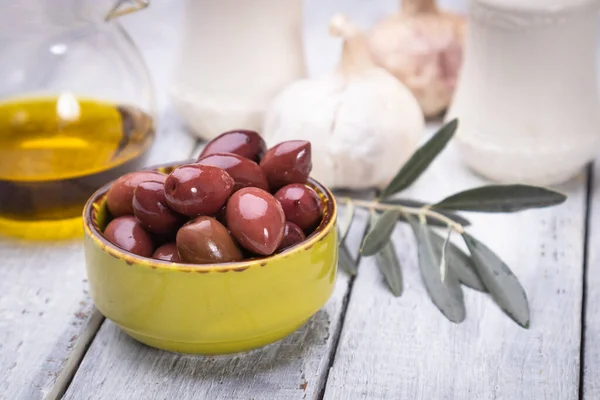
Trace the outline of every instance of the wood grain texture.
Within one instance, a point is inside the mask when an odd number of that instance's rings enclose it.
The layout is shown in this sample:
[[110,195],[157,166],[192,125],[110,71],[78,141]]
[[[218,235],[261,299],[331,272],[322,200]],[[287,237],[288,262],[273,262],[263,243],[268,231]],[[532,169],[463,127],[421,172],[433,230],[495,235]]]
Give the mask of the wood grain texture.
[[[503,258],[521,281],[528,295],[531,312],[531,328],[525,331],[503,314],[487,295],[464,288],[467,319],[459,325],[447,321],[429,300],[418,272],[415,240],[408,227],[403,225],[395,230],[393,237],[401,263],[404,267],[405,289],[402,298],[394,298],[386,289],[372,258],[363,258],[351,295],[338,350],[329,377],[324,398],[328,400],[347,399],[578,399],[581,304],[586,183],[584,175],[559,188],[569,194],[568,202],[558,207],[509,215],[468,214],[474,226],[468,230]],[[409,192],[410,196],[430,201],[439,200],[454,192],[486,183],[461,165],[455,150],[451,145]]]
[[[180,355],[152,349],[131,339],[112,323],[106,321],[85,357],[64,399],[106,399],[117,398],[125,392],[129,398],[150,399],[280,399],[316,399],[323,388],[333,350],[337,342],[349,281],[345,274],[339,272],[334,291],[328,303],[300,329],[281,341],[257,350],[239,355],[210,357]],[[355,257],[358,253],[358,249],[367,221],[367,214],[363,212],[357,215],[348,235],[347,242]]]
[[[79,240],[54,243],[34,243],[0,238],[0,400],[56,398],[61,395],[102,322],[102,316],[94,309],[87,292],[88,288],[85,273],[82,244]],[[149,158],[148,165],[187,158],[195,146],[195,141],[180,128],[181,124],[170,110],[163,95],[158,102],[163,105],[159,122],[157,139]],[[161,56],[152,52],[153,42],[143,42],[139,44],[153,75],[160,82],[166,78]],[[145,27],[132,16],[126,23],[127,28],[137,33],[136,40],[161,28],[161,23]],[[165,6],[155,9],[157,21],[164,12]],[[166,18],[164,22],[168,26],[175,25]],[[178,16],[175,11],[169,18]]]
[[600,251],[600,165],[597,159],[593,169],[590,194],[587,248],[588,249],[587,268],[585,279],[585,304],[583,342],[582,394],[582,398],[586,400],[594,400],[600,398],[600,353]]

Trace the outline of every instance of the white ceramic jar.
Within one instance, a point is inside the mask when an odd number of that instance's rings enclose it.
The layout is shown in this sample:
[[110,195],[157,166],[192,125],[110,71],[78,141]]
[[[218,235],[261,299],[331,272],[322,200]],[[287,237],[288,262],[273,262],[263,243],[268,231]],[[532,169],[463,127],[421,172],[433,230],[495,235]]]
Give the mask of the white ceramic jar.
[[502,182],[519,182],[544,185],[560,183],[574,176],[595,156],[600,139],[600,106],[596,77],[597,0],[471,0],[465,59],[453,103],[445,119],[460,118],[457,138],[463,159],[472,169],[489,178]]
[[211,139],[224,131],[242,128],[260,130],[267,105],[278,92],[289,83],[305,76],[305,69],[301,36],[302,0],[255,0],[251,1],[229,0],[187,0],[185,10],[183,38],[170,92],[175,107],[195,135],[205,139]]

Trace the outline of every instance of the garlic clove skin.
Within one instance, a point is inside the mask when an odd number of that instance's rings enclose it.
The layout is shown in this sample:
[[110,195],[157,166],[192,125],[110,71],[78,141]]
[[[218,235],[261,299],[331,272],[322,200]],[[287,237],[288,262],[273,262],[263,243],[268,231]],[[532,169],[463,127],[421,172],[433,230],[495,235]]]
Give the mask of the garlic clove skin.
[[313,169],[311,176],[330,188],[362,189],[372,187],[383,188],[417,148],[424,128],[424,119],[418,103],[407,88],[382,68],[372,68],[348,79],[335,74],[318,79],[305,79],[292,84],[274,100],[267,114],[263,131],[264,137],[270,145],[286,140],[303,139],[311,141]]
[[407,8],[402,13],[383,19],[371,31],[368,38],[369,47],[374,60],[406,85],[417,99],[426,117],[438,116],[450,104],[462,62],[465,31],[465,19],[457,15],[441,12],[434,7],[424,11],[414,11]]

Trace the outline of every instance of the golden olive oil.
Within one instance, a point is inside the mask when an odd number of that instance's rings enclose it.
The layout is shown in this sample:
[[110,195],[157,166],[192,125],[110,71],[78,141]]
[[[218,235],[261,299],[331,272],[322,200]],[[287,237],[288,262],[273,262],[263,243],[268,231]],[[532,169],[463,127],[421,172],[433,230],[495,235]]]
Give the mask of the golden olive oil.
[[25,98],[0,102],[0,234],[39,239],[51,239],[78,236],[81,232],[81,211],[86,201],[94,191],[106,183],[126,173],[141,167],[154,137],[153,122],[149,115],[134,107],[74,97],[67,93],[57,97]]

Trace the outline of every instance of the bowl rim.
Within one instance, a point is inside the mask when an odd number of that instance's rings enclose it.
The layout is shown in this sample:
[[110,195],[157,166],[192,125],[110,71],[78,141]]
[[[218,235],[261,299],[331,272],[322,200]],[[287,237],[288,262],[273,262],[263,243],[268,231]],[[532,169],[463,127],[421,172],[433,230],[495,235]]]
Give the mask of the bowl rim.
[[[104,199],[114,180],[97,189],[85,204],[83,212],[83,221],[85,236],[93,240],[96,245],[113,257],[124,261],[130,265],[134,264],[147,267],[155,270],[159,268],[164,270],[188,272],[192,271],[201,272],[207,272],[216,271],[220,272],[235,271],[242,271],[252,266],[263,266],[272,261],[286,258],[292,255],[308,249],[328,235],[335,225],[337,218],[337,205],[335,197],[329,189],[310,176],[306,182],[312,187],[319,189],[326,199],[323,203],[326,208],[321,222],[315,230],[306,240],[283,251],[269,256],[240,261],[214,264],[190,264],[165,261],[141,256],[127,252],[108,241],[103,235],[96,224],[96,213],[100,204]],[[144,168],[141,170],[156,170],[176,167],[194,162],[194,160],[184,160],[186,161],[175,162],[157,165]],[[101,207],[107,207],[104,201]]]

